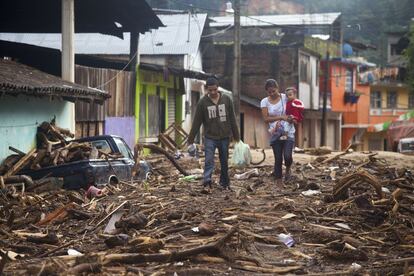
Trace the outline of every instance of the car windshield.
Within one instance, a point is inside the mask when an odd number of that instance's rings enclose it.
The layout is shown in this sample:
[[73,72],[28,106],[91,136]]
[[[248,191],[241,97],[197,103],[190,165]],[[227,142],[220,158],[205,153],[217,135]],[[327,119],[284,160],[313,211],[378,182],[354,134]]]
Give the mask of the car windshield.
[[118,148],[121,153],[125,158],[129,158],[133,159],[133,158],[132,154],[130,150],[123,140],[119,138],[114,138],[114,140]]

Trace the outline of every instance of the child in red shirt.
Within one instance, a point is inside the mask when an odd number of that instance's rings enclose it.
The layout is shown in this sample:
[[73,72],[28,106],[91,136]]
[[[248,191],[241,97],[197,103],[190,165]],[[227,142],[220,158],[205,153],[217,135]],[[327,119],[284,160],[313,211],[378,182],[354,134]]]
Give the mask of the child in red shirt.
[[297,90],[293,87],[290,87],[285,90],[285,92],[288,99],[288,100],[286,104],[286,115],[291,116],[295,122],[295,123],[299,123],[302,122],[303,118],[304,105],[303,102],[296,98],[297,94]]
[[297,90],[293,87],[288,87],[285,91],[287,98],[286,108],[286,112],[285,112],[288,117],[293,120],[293,122],[283,121],[282,124],[284,133],[283,134],[280,138],[280,140],[286,140],[288,136],[288,133],[295,132],[295,124],[302,122],[303,118],[304,105],[303,102],[296,98],[297,94]]

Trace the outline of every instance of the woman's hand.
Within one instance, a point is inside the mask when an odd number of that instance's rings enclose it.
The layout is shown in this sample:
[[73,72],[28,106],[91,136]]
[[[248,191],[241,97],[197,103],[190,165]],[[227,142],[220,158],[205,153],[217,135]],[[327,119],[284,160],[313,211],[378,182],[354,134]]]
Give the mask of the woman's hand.
[[285,117],[287,117],[287,122],[292,123],[294,122],[294,117],[290,115]]

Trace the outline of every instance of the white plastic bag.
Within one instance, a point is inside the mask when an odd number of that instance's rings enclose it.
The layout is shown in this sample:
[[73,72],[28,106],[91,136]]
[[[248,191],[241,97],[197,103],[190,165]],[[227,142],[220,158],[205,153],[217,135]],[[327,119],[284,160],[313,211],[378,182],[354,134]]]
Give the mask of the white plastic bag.
[[252,158],[249,145],[244,143],[240,140],[239,142],[234,145],[234,149],[233,154],[231,161],[234,166],[240,167],[244,167],[249,165],[252,159]]

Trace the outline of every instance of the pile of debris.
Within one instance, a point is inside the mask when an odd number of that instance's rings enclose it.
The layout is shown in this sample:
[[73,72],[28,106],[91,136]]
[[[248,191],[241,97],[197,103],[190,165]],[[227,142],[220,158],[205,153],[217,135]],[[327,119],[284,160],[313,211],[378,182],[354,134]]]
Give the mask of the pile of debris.
[[[231,169],[233,191],[205,190],[191,177],[184,177],[164,155],[152,154],[145,159],[152,167],[152,176],[143,181],[121,182],[115,185],[108,185],[105,192],[96,197],[87,196],[85,191],[50,190],[36,193],[16,189],[14,194],[1,189],[0,198],[0,271],[5,275],[52,275],[62,273],[74,274],[89,273],[159,275],[167,274],[190,275],[206,275],[221,274],[248,275],[252,273],[333,275],[369,272],[380,275],[396,275],[411,272],[414,259],[414,207],[414,176],[408,169],[389,167],[373,154],[367,154],[366,160],[359,163],[345,159],[343,155],[310,163],[296,164],[292,180],[282,186],[276,186],[270,174],[272,166],[263,164],[254,167],[256,173],[249,173],[247,179],[237,179],[233,177],[253,168]],[[200,169],[200,163],[184,158],[175,161],[187,171]]]
[[120,157],[119,155],[115,155],[98,149],[94,147],[88,142],[73,142],[65,140],[68,137],[72,138],[75,136],[67,130],[60,128],[53,123],[44,122],[38,127],[37,138],[37,147],[26,154],[13,147],[9,147],[9,149],[17,153],[7,157],[0,166],[0,174],[6,177],[11,176],[22,170],[35,170],[51,166],[55,166],[80,160],[116,158]]

